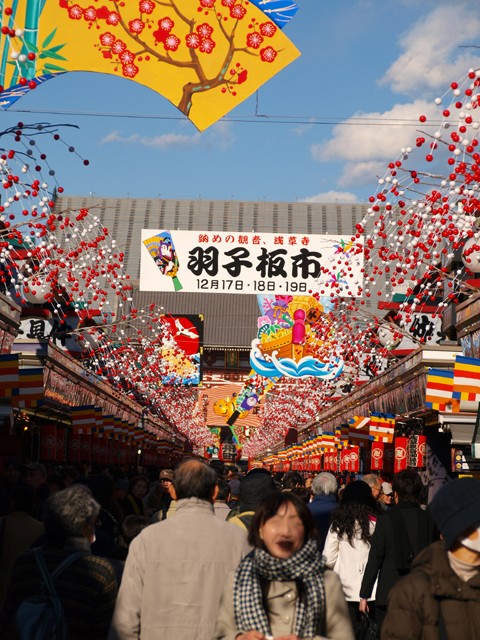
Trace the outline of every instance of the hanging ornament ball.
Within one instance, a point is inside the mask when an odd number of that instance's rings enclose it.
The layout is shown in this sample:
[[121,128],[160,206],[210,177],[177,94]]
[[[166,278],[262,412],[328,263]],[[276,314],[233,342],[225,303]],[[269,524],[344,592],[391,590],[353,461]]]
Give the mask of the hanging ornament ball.
[[387,348],[392,349],[398,346],[404,337],[397,332],[386,325],[381,325],[378,330],[378,338],[381,345]]
[[22,294],[24,299],[31,304],[43,304],[47,302],[48,298],[47,292],[42,289],[41,285],[37,284],[29,283],[27,279],[24,283],[22,289]]
[[476,273],[480,273],[480,240],[477,240],[474,236],[465,243],[462,253],[462,261],[466,268],[468,268],[471,272]]

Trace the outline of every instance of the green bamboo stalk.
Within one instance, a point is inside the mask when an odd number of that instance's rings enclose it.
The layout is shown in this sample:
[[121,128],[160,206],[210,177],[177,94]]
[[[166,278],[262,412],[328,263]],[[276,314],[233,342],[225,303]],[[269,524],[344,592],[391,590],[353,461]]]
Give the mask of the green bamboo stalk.
[[[0,84],[5,85],[6,74],[8,58],[9,50],[9,36],[4,36],[3,39],[4,40],[3,45],[2,57],[0,71]],[[9,19],[8,26],[10,29],[13,28],[15,18],[18,5],[18,0],[13,0],[12,5],[12,13]],[[3,1],[2,3],[2,10],[3,8]]]
[[[24,31],[24,44],[20,53],[27,55],[31,50],[29,46],[31,43],[35,49],[37,48],[38,32],[39,18],[44,6],[44,0],[27,0]],[[26,67],[27,73],[26,71],[25,77],[30,78],[34,78],[36,74],[36,64],[35,62],[29,67],[31,68]],[[12,84],[16,84],[18,80],[18,66],[12,79]]]

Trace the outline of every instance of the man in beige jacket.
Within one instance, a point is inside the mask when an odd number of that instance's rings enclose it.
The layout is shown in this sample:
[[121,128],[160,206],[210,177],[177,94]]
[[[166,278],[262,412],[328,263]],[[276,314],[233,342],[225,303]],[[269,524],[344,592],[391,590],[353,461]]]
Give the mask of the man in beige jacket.
[[109,636],[109,640],[181,640],[211,640],[221,596],[228,574],[236,568],[241,559],[249,550],[245,531],[214,516],[213,504],[217,491],[217,477],[214,470],[202,462],[190,460],[176,468],[173,481],[177,503],[175,516],[148,527],[132,541],[126,562]]

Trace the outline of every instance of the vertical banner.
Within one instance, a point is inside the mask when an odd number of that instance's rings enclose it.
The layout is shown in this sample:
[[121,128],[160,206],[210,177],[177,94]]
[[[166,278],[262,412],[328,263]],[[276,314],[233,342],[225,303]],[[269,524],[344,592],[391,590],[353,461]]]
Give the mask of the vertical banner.
[[118,456],[120,465],[125,465],[127,462],[127,447],[125,443],[121,442],[120,444]]
[[360,472],[359,471],[360,455],[360,450],[359,446],[352,446],[354,447],[350,447],[350,471],[356,473]]
[[340,463],[339,457],[339,453],[337,449],[333,449],[331,453],[331,468],[333,472],[338,472],[339,468],[339,461]]
[[107,440],[108,459],[108,463],[111,464],[116,464],[116,455],[115,451],[116,447],[116,442],[113,437],[113,433],[110,433]]
[[156,450],[154,449],[147,449],[144,453],[144,462],[145,466],[157,466],[158,464],[158,455]]
[[80,458],[82,462],[92,462],[91,451],[91,434],[80,434]]
[[113,463],[118,465],[119,463],[120,465],[120,451],[121,443],[115,439],[111,440],[111,441],[113,453]]
[[48,425],[43,425],[40,429],[40,459],[44,461],[55,461],[56,459],[57,440],[56,435],[56,425],[52,424]]
[[327,469],[325,470],[331,471],[333,470],[332,461],[332,454],[330,450],[327,450],[325,456],[326,464],[325,468]]
[[384,466],[384,442],[377,442],[373,441],[371,445],[371,449],[370,470],[372,471],[383,470]]
[[74,434],[71,430],[69,433],[68,452],[68,461],[71,462],[76,463],[80,462],[80,447],[81,449],[80,435]]
[[91,458],[92,462],[97,464],[100,463],[100,440],[99,435],[95,433],[96,434],[92,434],[91,439]]
[[333,469],[331,469],[335,472],[338,472],[339,468],[340,461],[339,458],[339,453],[337,449],[334,449],[332,455],[332,459]]
[[418,438],[417,448],[418,452],[418,468],[425,468],[427,463],[427,440],[426,435],[419,435]]
[[321,463],[321,470],[323,471],[327,471],[328,459],[328,452],[324,451],[322,452]]
[[426,447],[426,436],[418,435],[413,435],[408,438],[407,457],[407,463],[408,467],[417,468],[423,468],[426,463],[425,459]]
[[344,465],[346,473],[351,471],[351,449],[347,448],[345,451],[344,460]]
[[108,453],[107,445],[108,441],[100,436],[99,441],[99,463],[102,465],[106,465],[108,462],[107,451]]
[[67,461],[68,457],[67,445],[68,441],[68,429],[57,426],[56,431],[56,461],[63,463]]
[[407,454],[408,438],[404,437],[397,437],[394,441],[395,452],[394,459],[394,472],[397,473],[407,468]]
[[384,443],[383,470],[387,473],[394,473],[394,463],[395,449],[393,441],[392,443]]

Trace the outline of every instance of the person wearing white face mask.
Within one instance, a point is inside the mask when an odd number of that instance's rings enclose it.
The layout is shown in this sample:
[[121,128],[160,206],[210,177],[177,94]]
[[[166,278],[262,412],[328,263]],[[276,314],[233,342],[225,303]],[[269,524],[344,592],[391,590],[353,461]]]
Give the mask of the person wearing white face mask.
[[463,478],[450,481],[438,491],[428,507],[444,539],[428,546],[413,560],[411,572],[394,586],[389,595],[387,613],[381,631],[381,640],[478,640],[480,636],[480,480],[472,478]]

